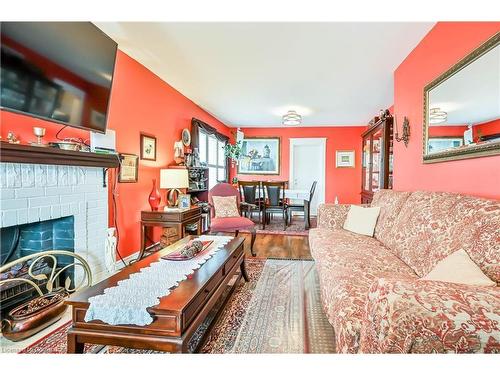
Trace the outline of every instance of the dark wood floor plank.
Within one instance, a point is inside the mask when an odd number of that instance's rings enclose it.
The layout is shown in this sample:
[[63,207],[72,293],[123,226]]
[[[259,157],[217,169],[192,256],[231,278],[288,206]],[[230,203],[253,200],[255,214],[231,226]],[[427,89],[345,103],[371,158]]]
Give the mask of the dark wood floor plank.
[[[305,259],[312,259],[307,236],[298,236],[274,234],[257,234],[256,240],[254,246],[254,250],[258,257],[267,258],[282,258]],[[250,234],[240,234],[240,236],[245,236],[245,251],[248,257],[251,257],[250,248]]]

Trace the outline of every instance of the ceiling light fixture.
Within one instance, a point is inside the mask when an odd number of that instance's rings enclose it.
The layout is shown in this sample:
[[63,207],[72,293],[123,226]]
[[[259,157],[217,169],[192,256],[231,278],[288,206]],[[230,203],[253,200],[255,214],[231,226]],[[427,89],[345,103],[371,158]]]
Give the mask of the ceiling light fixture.
[[286,114],[282,116],[282,124],[285,125],[300,125],[302,120],[302,116],[297,113],[297,112],[293,110],[289,110]]
[[431,108],[429,114],[429,122],[432,124],[436,124],[443,123],[447,121],[447,116],[448,116],[447,112],[443,111],[438,107],[434,108]]

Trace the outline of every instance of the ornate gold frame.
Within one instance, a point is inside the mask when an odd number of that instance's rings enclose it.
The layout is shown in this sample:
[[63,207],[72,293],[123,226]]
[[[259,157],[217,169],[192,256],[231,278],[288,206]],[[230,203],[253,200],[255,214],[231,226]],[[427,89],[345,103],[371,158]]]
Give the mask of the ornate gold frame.
[[428,128],[428,101],[429,92],[438,85],[470,64],[500,44],[500,31],[492,37],[440,76],[424,87],[423,110],[423,163],[433,163],[472,158],[491,156],[500,154],[500,142],[475,145],[469,146],[464,148],[427,154]]

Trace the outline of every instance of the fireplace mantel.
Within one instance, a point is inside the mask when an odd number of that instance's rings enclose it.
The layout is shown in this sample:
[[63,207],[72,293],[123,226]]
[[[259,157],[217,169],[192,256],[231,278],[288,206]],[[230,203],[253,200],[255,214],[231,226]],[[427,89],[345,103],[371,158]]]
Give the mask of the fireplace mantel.
[[0,142],[0,162],[58,165],[79,166],[93,167],[114,168],[119,166],[118,157],[115,155],[101,154],[89,152],[69,151],[56,148],[46,147],[39,147],[17,144],[12,144],[5,142]]

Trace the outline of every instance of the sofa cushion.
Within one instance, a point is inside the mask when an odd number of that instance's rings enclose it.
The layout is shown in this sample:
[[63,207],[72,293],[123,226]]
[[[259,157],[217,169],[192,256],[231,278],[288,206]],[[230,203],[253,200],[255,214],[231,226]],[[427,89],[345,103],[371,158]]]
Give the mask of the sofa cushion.
[[[364,316],[367,297],[370,287],[377,280],[382,277],[398,275],[398,273],[393,271],[388,266],[385,271],[378,268],[380,267],[370,267],[368,260],[370,257],[368,254],[365,258],[365,267],[354,266],[346,268],[345,264],[338,264],[334,262],[321,262],[318,268],[318,273],[320,281],[321,301],[325,312],[329,321],[332,325],[335,332],[336,346],[337,351],[341,353],[355,353],[359,350],[360,334]],[[400,278],[417,278],[412,276],[410,272],[401,274]]]
[[393,278],[381,278],[371,285],[365,308],[366,313],[361,332],[360,352],[366,353],[500,353],[500,288],[468,286],[435,281],[418,281],[397,277]]
[[464,249],[470,257],[492,281],[500,283],[500,202],[496,201],[468,196],[460,196],[459,200],[452,208],[450,216],[457,219],[454,224],[448,226],[442,236],[443,240],[439,242],[439,246],[431,250],[429,262],[427,269],[432,269],[435,264],[446,257],[457,249]]
[[341,229],[335,229],[329,230],[316,228],[309,231],[309,240],[312,254],[315,260],[320,281],[321,293],[321,300],[326,314],[335,331],[337,351],[347,353],[354,353],[358,351],[362,321],[367,294],[371,284],[380,277],[390,275],[401,275],[401,277],[417,279],[412,269],[399,259],[374,238],[361,235]]
[[396,221],[387,238],[387,246],[391,249],[420,276],[427,274],[438,262],[457,250],[463,248],[488,277],[497,282],[500,280],[500,202],[450,193],[422,192],[414,192],[406,200]]
[[486,277],[479,267],[473,262],[465,251],[462,249],[451,254],[442,260],[425,276],[420,280],[430,280],[447,282],[480,286],[496,286],[495,282]]
[[315,228],[310,230],[309,239],[311,253],[319,269],[324,264],[332,264],[338,267],[344,267],[348,270],[361,269],[366,269],[375,270],[381,272],[391,271],[407,275],[416,276],[412,269],[386,248],[376,239],[344,230],[343,229],[329,230]]
[[373,207],[380,207],[380,212],[375,230],[374,237],[378,239],[382,243],[387,246],[391,230],[394,225],[405,202],[411,193],[409,192],[402,192],[384,189],[375,193],[371,205]]
[[380,211],[380,207],[372,207],[368,208],[351,205],[344,223],[343,228],[344,229],[355,233],[372,237],[374,232],[377,221]]
[[388,236],[387,240],[387,244],[395,253],[400,258],[406,263],[421,277],[428,273],[436,263],[431,262],[431,248],[436,250],[448,246],[450,241],[442,236],[448,226],[453,224],[459,218],[450,216],[450,210],[461,198],[457,195],[452,195],[444,193],[422,192],[414,192],[408,198],[404,204],[397,219]]

